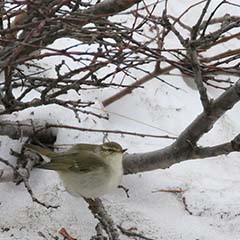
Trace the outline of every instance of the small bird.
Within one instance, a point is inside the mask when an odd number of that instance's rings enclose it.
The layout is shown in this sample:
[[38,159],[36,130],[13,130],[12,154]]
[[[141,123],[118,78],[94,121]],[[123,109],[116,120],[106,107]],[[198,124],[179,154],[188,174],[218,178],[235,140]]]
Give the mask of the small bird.
[[57,171],[67,191],[76,196],[81,196],[87,198],[96,198],[110,192],[119,185],[123,174],[122,160],[123,154],[126,150],[121,147],[122,146],[115,142],[108,142],[100,145],[88,144],[77,144],[65,152],[56,152],[31,144],[26,144],[25,148],[39,154],[47,163],[37,166],[39,168]]

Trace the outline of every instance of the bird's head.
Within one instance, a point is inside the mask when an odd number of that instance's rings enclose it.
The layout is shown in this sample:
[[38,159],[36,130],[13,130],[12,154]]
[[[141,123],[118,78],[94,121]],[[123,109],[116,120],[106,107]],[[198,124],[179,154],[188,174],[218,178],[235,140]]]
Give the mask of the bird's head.
[[100,148],[101,148],[101,151],[105,156],[108,155],[122,154],[128,149],[123,149],[120,144],[119,144],[115,142],[105,142],[107,143],[103,143]]

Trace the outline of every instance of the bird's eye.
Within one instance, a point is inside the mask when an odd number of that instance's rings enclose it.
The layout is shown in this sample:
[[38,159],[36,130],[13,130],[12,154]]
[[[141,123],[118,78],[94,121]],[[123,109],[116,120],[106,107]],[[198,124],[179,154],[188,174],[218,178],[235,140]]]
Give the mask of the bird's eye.
[[105,152],[106,150],[107,152],[112,153],[116,151],[115,149],[111,148],[105,148]]

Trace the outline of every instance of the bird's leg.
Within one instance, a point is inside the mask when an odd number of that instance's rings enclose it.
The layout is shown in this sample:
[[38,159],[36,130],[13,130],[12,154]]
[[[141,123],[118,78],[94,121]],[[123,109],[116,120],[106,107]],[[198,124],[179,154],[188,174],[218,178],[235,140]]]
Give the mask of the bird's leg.
[[123,189],[126,194],[127,198],[131,197],[129,195],[129,189],[125,187],[122,185],[118,185],[119,190],[120,189]]
[[61,228],[59,231],[59,235],[60,234],[67,240],[77,240],[77,239],[70,236],[68,232],[67,232],[65,228]]

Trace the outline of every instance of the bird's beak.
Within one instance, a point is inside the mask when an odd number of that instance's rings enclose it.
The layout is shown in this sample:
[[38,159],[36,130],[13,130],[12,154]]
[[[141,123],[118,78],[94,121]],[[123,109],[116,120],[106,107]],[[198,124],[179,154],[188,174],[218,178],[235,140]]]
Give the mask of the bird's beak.
[[127,151],[129,149],[125,148],[127,149],[123,149],[122,152],[123,153]]

